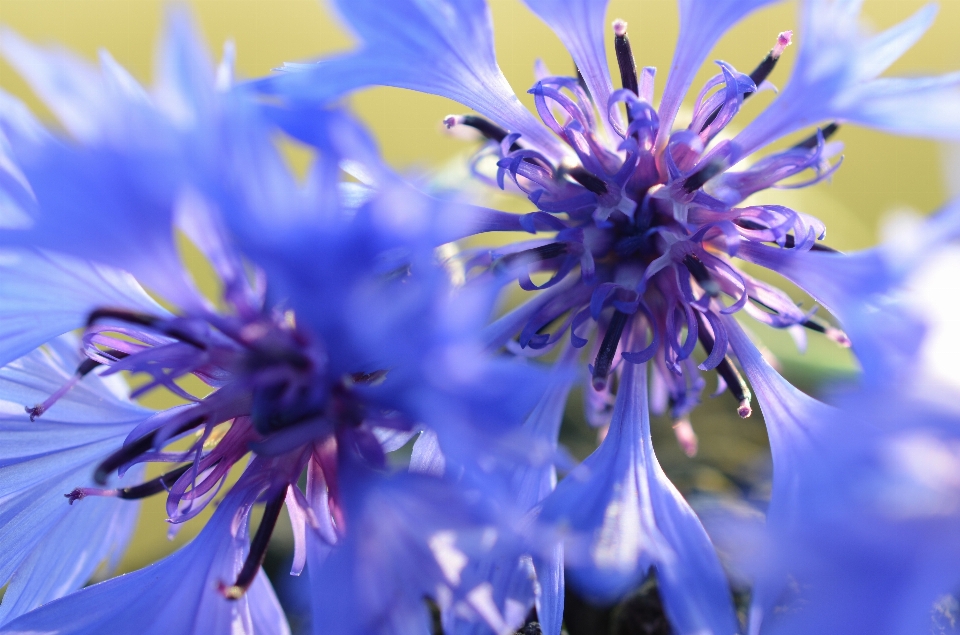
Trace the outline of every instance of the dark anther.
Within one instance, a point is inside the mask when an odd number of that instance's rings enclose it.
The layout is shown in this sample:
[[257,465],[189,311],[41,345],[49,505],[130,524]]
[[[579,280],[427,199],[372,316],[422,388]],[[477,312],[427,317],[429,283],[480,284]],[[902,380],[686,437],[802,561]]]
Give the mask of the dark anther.
[[[772,73],[785,48],[790,42],[790,32],[784,32],[779,35],[777,45],[769,52],[755,69],[748,75],[757,87]],[[707,119],[701,128],[700,132],[707,128],[716,118],[720,114],[721,107],[718,106]],[[747,92],[743,96],[744,102],[755,93],[751,92]]]
[[261,521],[251,543],[248,555],[235,581],[231,586],[221,585],[220,592],[226,599],[235,600],[241,598],[253,582],[262,565],[270,539],[282,509],[286,491],[284,486],[274,493],[271,498],[267,501]]
[[[751,392],[745,381],[728,356],[725,356],[715,370],[725,382],[729,391],[738,403],[738,413],[741,418],[748,418],[752,412],[750,405],[752,398]],[[715,343],[713,336],[708,332],[703,317],[697,312],[698,328],[698,339],[708,355],[712,353]]]
[[621,20],[616,20],[613,25],[615,36],[615,51],[619,68],[623,88],[630,90],[636,95],[639,95],[638,75],[635,60],[627,33],[627,23]]
[[461,118],[460,124],[473,128],[479,132],[485,137],[498,142],[502,142],[504,138],[508,135],[508,132],[487,119],[473,115],[466,115]]
[[566,243],[556,242],[544,245],[534,248],[518,252],[504,255],[498,260],[498,264],[509,265],[519,261],[543,261],[558,257],[567,253],[567,248]]
[[151,315],[123,309],[109,308],[101,308],[94,310],[88,317],[87,328],[102,319],[114,319],[132,324],[140,325],[155,329],[162,333],[202,350],[206,350],[206,344],[197,340],[191,335],[175,328],[168,328],[163,325],[161,319]]
[[[742,228],[750,230],[765,230],[770,228],[749,219],[738,219],[733,222]],[[811,251],[818,251],[832,253],[839,253],[838,251],[826,245],[819,243],[815,243],[810,247]],[[794,248],[796,243],[794,236],[789,234],[784,237],[784,248]]]
[[[826,245],[819,243],[814,243],[810,248],[811,251],[818,251],[830,253],[839,253],[838,251]],[[789,249],[794,248],[796,243],[793,235],[786,235],[784,238],[784,247]]]
[[[103,363],[96,360],[88,358],[79,364],[75,372],[76,377],[84,377]],[[117,359],[121,359],[128,356],[129,354],[112,348],[106,348],[103,352]]]
[[87,327],[91,326],[102,319],[114,319],[132,324],[136,324],[149,327],[154,327],[159,322],[159,318],[148,314],[131,311],[126,309],[106,308],[98,308],[91,312],[87,320]]
[[707,268],[699,258],[693,254],[688,254],[683,258],[683,263],[698,284],[709,297],[717,297],[721,290],[719,284],[711,276]]
[[185,473],[194,465],[191,463],[175,469],[156,478],[138,485],[117,489],[117,496],[122,499],[133,500],[144,498],[168,490]]
[[[156,429],[148,433],[113,453],[98,465],[94,473],[94,481],[101,485],[106,484],[109,475],[118,468],[152,449],[160,429]],[[170,436],[174,437],[200,425],[206,417],[200,416],[186,422],[176,429]]]
[[[808,137],[793,146],[793,149],[812,149],[816,148],[819,142],[819,138],[817,132]],[[837,132],[840,124],[834,123],[830,123],[819,131],[825,141]]]
[[603,390],[606,385],[606,379],[610,371],[615,353],[619,344],[622,334],[629,316],[616,309],[609,323],[594,363],[592,384],[596,390]]
[[607,193],[608,189],[606,184],[603,180],[591,173],[581,166],[567,170],[566,173],[578,183],[591,192],[598,195],[603,195]]
[[[482,117],[474,115],[465,115],[457,117],[448,117],[445,122],[448,127],[452,127],[454,123],[467,126],[476,130],[484,137],[499,143],[503,141],[508,135],[507,131],[494,123]],[[510,152],[520,150],[519,144],[513,143],[510,148]]]
[[589,89],[582,74],[578,66],[574,63],[578,84],[583,91],[590,97]]
[[380,369],[369,373],[361,372],[351,374],[350,378],[354,383],[369,384],[378,382],[386,376],[387,372],[388,371]]
[[714,161],[708,164],[698,171],[686,179],[683,188],[686,192],[691,193],[702,187],[705,183],[718,174],[724,171],[725,166],[722,162]]

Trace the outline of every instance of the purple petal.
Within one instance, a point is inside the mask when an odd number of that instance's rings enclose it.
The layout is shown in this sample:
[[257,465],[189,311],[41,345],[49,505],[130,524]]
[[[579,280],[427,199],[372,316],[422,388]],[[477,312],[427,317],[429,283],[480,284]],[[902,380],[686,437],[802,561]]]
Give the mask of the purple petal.
[[[608,0],[524,0],[525,4],[541,18],[556,33],[568,50],[581,73],[595,103],[602,106],[608,103],[613,90],[605,53],[605,20]],[[601,117],[601,125],[607,127],[606,117]],[[620,113],[618,109],[612,109],[614,116],[619,117]]]
[[599,448],[558,485],[556,492],[545,501],[542,519],[570,529],[566,543],[567,567],[574,580],[592,595],[602,598],[615,598],[630,590],[645,574],[651,565],[656,566],[666,610],[673,626],[680,633],[710,632],[731,633],[737,630],[727,583],[713,547],[695,514],[662,472],[654,454],[650,435],[647,396],[646,366],[628,364],[623,367],[619,392],[608,434]]
[[448,97],[473,109],[510,131],[522,133],[523,138],[542,151],[552,151],[559,156],[560,144],[549,132],[519,101],[497,65],[488,8],[483,0],[439,0],[429,3],[399,0],[385,4],[376,0],[341,0],[336,3],[339,12],[365,44],[356,52],[310,65],[289,66],[291,73],[261,82],[260,89],[288,95],[296,99],[329,102],[352,90],[371,85],[388,85]]
[[665,144],[671,132],[674,121],[681,104],[694,78],[712,48],[725,32],[752,12],[764,6],[776,3],[781,0],[680,0],[680,31],[667,82],[659,109],[660,125],[657,142],[658,148]]
[[5,628],[10,633],[47,632],[68,635],[135,632],[147,635],[233,633],[251,635],[267,632],[282,635],[290,632],[278,602],[262,571],[250,589],[239,600],[227,600],[218,589],[223,584],[231,584],[240,570],[248,545],[249,489],[237,485],[221,504],[197,538],[176,553],[144,569],[98,584],[46,605],[7,624]]
[[0,361],[0,365],[13,361],[53,338],[84,325],[91,311],[100,307],[124,308],[160,316],[168,313],[149,297],[131,276],[115,269],[45,252],[22,250],[6,250],[0,253]]

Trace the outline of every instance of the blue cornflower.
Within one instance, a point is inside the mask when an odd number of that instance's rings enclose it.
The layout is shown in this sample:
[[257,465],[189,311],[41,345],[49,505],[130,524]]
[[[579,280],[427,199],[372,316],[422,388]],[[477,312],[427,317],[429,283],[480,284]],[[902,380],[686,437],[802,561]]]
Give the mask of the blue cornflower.
[[[499,513],[497,483],[484,484],[482,462],[503,458],[501,445],[526,438],[520,423],[539,395],[539,373],[529,365],[487,354],[480,330],[492,311],[496,284],[454,288],[433,247],[468,233],[480,209],[427,197],[383,165],[365,132],[342,112],[259,104],[232,92],[232,49],[215,71],[185,16],[176,13],[163,46],[156,89],[149,93],[104,53],[98,70],[67,54],[37,48],[6,32],[2,50],[55,112],[68,135],[50,132],[8,95],[0,95],[0,190],[5,198],[0,269],[0,436],[0,530],[4,553],[0,583],[9,585],[0,616],[1,632],[114,633],[286,633],[289,629],[261,565],[273,529],[286,504],[296,541],[293,574],[309,567],[317,633],[423,632],[431,619],[423,598],[502,628],[507,620],[479,582],[461,575],[467,562],[500,547],[511,531]],[[131,534],[138,499],[163,494],[173,528],[215,505],[212,517],[194,541],[157,564],[76,592],[106,557],[116,558]],[[122,371],[147,377],[131,397],[162,387],[184,399],[180,406],[156,412],[140,407],[123,394]],[[288,169],[274,141],[284,131],[314,151],[313,163],[303,184]],[[197,249],[216,274],[219,297],[204,296],[183,261],[180,249]],[[410,472],[391,470],[386,455],[419,435]],[[247,522],[256,503],[265,503],[262,519],[251,537]],[[147,462],[168,465],[160,476],[143,481]],[[183,387],[187,376],[202,381],[202,391]]]
[[[960,74],[908,79],[879,77],[931,24],[936,10],[929,6],[890,30],[871,36],[859,25],[860,1],[810,0],[802,3],[799,53],[790,81],[773,103],[735,134],[729,127],[749,98],[763,89],[794,34],[783,31],[757,67],[747,75],[724,63],[698,94],[689,125],[675,129],[681,103],[711,48],[741,18],[774,0],[680,0],[680,34],[664,93],[656,107],[653,91],[654,68],[636,68],[624,21],[613,22],[613,38],[622,88],[614,89],[603,51],[606,0],[526,0],[526,4],[556,32],[576,62],[577,77],[557,77],[539,67],[532,93],[539,119],[522,106],[497,66],[486,4],[481,0],[371,2],[353,0],[335,5],[363,42],[358,50],[313,64],[289,64],[289,73],[257,83],[258,91],[322,103],[371,84],[407,88],[452,98],[480,113],[448,117],[445,125],[472,128],[490,141],[472,165],[476,175],[490,183],[524,193],[538,210],[527,215],[485,216],[483,231],[528,231],[535,239],[498,248],[464,251],[464,265],[482,276],[510,274],[536,296],[489,327],[488,345],[534,356],[561,345],[563,358],[571,359],[570,347],[588,350],[591,389],[587,389],[588,419],[610,428],[599,449],[547,496],[551,468],[546,466],[518,498],[534,495],[541,533],[553,526],[564,544],[567,567],[586,591],[606,599],[624,594],[654,567],[672,626],[680,633],[730,633],[738,630],[724,574],[698,518],[659,468],[650,440],[648,412],[671,411],[682,447],[693,454],[697,442],[688,418],[706,385],[700,371],[716,371],[718,392],[730,391],[743,418],[751,414],[751,387],[757,392],[774,448],[773,513],[799,476],[789,458],[805,427],[823,419],[828,408],[795,389],[768,366],[734,317],[740,311],[771,327],[788,329],[802,344],[804,329],[822,333],[842,346],[851,344],[847,333],[798,307],[788,295],[737,268],[735,258],[781,272],[823,303],[844,323],[859,312],[847,311],[830,272],[861,264],[823,245],[825,226],[816,218],[781,205],[750,205],[749,196],[771,188],[808,186],[828,178],[839,166],[840,143],[828,142],[841,124],[860,124],[896,133],[955,139],[960,137]],[[562,571],[554,561],[538,571],[546,632],[557,634]],[[554,443],[561,409],[541,403],[530,426]],[[803,128],[809,135],[789,148],[758,158],[756,152]],[[871,270],[867,282],[883,287],[892,271]],[[853,319],[854,344],[874,336]],[[562,377],[547,395],[561,401],[566,393]],[[707,355],[700,363],[694,358],[698,341]],[[620,376],[616,397],[611,389],[613,375]]]

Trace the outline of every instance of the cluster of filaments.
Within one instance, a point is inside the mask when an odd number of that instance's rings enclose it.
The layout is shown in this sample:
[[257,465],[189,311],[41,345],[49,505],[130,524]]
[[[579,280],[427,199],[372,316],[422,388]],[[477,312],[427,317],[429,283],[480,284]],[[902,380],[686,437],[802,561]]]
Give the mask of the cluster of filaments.
[[[542,77],[531,90],[540,119],[569,147],[569,156],[560,162],[485,119],[472,115],[447,117],[446,126],[470,126],[492,142],[477,157],[474,171],[484,179],[483,157],[495,156],[497,184],[503,189],[507,178],[540,209],[520,221],[531,232],[553,232],[553,236],[492,251],[468,252],[470,268],[516,271],[521,288],[540,291],[535,309],[511,346],[526,354],[548,351],[568,331],[575,347],[591,346],[593,384],[596,391],[609,393],[611,371],[618,353],[627,363],[653,363],[653,405],[660,412],[668,407],[681,424],[698,401],[705,382],[698,371],[716,371],[720,392],[727,390],[737,399],[739,415],[750,416],[751,393],[729,356],[723,317],[742,310],[774,328],[807,327],[846,345],[845,335],[798,308],[786,294],[739,271],[731,261],[742,241],[757,241],[795,250],[828,249],[818,242],[826,235],[821,221],[785,207],[772,205],[738,206],[749,196],[811,168],[816,177],[793,188],[818,182],[836,170],[825,158],[825,140],[837,130],[832,124],[792,147],[737,172],[727,170],[724,152],[730,141],[715,141],[743,105],[765,82],[792,37],[790,32],[781,33],[774,47],[749,76],[720,61],[721,73],[707,82],[696,101],[690,126],[673,134],[658,148],[659,118],[653,103],[654,68],[636,69],[624,21],[614,21],[615,49],[623,88],[614,92],[607,104],[595,103],[581,77]],[[698,363],[692,357],[699,341],[706,357]],[[616,109],[625,108],[625,129]]]
[[[296,326],[292,313],[241,307],[230,317],[209,313],[200,317],[161,317],[119,309],[102,308],[91,313],[83,339],[86,358],[78,367],[70,381],[43,403],[25,409],[32,420],[40,417],[86,375],[102,365],[108,367],[103,374],[125,371],[150,378],[131,394],[134,398],[161,386],[189,403],[154,415],[133,431],[123,447],[99,463],[93,479],[104,487],[112,473],[140,463],[158,462],[178,466],[147,482],[116,489],[84,487],[66,494],[71,504],[88,496],[108,496],[134,500],[166,492],[168,517],[175,526],[197,516],[225,486],[231,469],[254,451],[245,473],[263,485],[259,499],[266,503],[264,515],[251,544],[251,550],[236,580],[222,585],[221,592],[230,599],[240,598],[255,578],[290,485],[295,485],[312,456],[325,456],[320,469],[335,472],[338,434],[345,429],[359,429],[368,415],[368,406],[356,392],[355,385],[377,381],[382,373],[329,377],[323,348]],[[213,390],[206,396],[196,397],[176,382],[191,374]],[[330,492],[332,511],[336,519],[336,492]],[[336,483],[336,474],[324,474],[325,483]],[[383,457],[367,457],[375,463]]]

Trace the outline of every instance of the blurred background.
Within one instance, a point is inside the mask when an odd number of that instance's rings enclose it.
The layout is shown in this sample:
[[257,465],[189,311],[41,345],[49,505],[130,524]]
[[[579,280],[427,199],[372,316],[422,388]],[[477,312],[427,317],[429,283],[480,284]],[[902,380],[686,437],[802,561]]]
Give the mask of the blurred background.
[[[883,219],[893,213],[934,211],[952,193],[960,193],[960,151],[928,141],[902,138],[845,126],[835,138],[845,142],[844,163],[831,181],[806,190],[776,192],[775,201],[821,218],[828,227],[827,243],[843,251],[873,245],[879,238]],[[328,6],[315,0],[196,0],[188,2],[214,56],[218,57],[226,39],[236,43],[238,74],[246,79],[266,75],[285,61],[304,61],[350,49],[355,41]],[[34,41],[60,45],[95,62],[98,49],[105,48],[141,81],[151,83],[153,56],[162,27],[166,3],[156,0],[0,0],[0,24]],[[766,436],[758,408],[751,419],[739,420],[730,395],[722,395],[693,412],[693,424],[700,438],[700,453],[691,460],[679,450],[667,419],[654,421],[657,452],[670,478],[693,500],[700,494],[743,496],[761,501],[770,475]],[[375,88],[353,96],[347,102],[373,131],[389,163],[418,178],[463,162],[479,145],[448,136],[440,123],[447,114],[464,112],[463,107],[445,99],[397,89]],[[497,53],[501,68],[521,99],[532,108],[532,99],[525,93],[533,82],[533,61],[541,58],[555,74],[571,74],[573,65],[561,43],[519,0],[489,0],[494,20]],[[625,18],[639,66],[658,66],[657,96],[665,81],[678,28],[675,0],[611,0],[608,19]],[[806,391],[818,394],[856,368],[846,351],[812,333],[807,353],[800,355],[786,334],[768,336],[756,329],[781,364],[785,375]],[[768,52],[780,31],[792,29],[799,40],[795,2],[787,2],[753,15],[724,37],[711,55],[747,73]],[[927,35],[888,72],[897,75],[941,73],[960,69],[960,0],[943,0],[938,20]],[[143,567],[190,539],[205,520],[193,521],[170,542],[161,499],[147,500],[134,542],[120,565],[121,572]],[[296,626],[302,624],[303,603],[297,581],[286,575],[293,541],[287,526],[276,532],[266,565]],[[872,28],[880,30],[901,21],[927,3],[920,0],[868,0],[864,12]],[[596,433],[584,424],[578,395],[573,397],[564,426],[563,440],[579,459],[595,448]],[[16,95],[44,117],[50,116],[6,63],[0,60],[0,88]],[[736,121],[741,126],[774,97],[765,92],[752,101]],[[794,56],[789,48],[770,81],[785,85]],[[532,209],[526,201],[500,196],[486,201],[518,212]],[[714,65],[705,65],[694,85],[693,96],[703,82],[717,71]],[[169,405],[168,397],[153,394],[146,402],[155,406]],[[611,68],[617,68],[609,46]],[[709,379],[706,394],[714,387]]]

